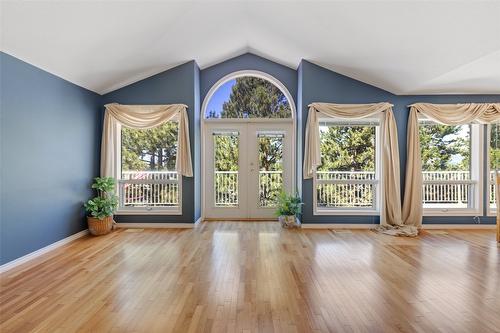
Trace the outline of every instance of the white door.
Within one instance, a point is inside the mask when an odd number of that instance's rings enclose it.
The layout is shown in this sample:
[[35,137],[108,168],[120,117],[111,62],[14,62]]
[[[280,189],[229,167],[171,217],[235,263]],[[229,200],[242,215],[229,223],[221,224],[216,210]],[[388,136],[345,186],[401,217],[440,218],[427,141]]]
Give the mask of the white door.
[[207,123],[205,135],[204,178],[204,214],[205,218],[238,219],[263,219],[275,217],[276,202],[278,194],[283,190],[291,194],[293,187],[293,177],[292,160],[293,152],[292,123],[281,122],[231,123],[214,123]]

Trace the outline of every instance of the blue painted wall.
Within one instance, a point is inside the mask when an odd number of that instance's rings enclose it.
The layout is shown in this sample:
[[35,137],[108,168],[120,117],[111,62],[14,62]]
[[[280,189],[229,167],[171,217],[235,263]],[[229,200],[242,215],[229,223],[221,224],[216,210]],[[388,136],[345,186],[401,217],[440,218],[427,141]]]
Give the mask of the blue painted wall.
[[[189,125],[191,149],[194,172],[199,174],[199,167],[196,162],[200,160],[194,157],[194,153],[199,150],[195,147],[200,138],[195,139],[197,125],[195,125],[196,114],[199,114],[199,96],[197,96],[197,78],[199,70],[197,65],[193,60],[186,63],[104,95],[102,99],[102,105],[109,103],[115,102],[123,104],[172,104],[179,103],[186,104],[188,108]],[[122,223],[138,222],[155,223],[193,223],[200,214],[196,210],[196,206],[195,191],[195,180],[191,177],[183,177],[182,182],[182,215],[119,215],[115,217],[116,221]],[[101,112],[105,111],[102,107]]]
[[[408,105],[417,102],[444,103],[479,102],[500,102],[500,95],[439,95],[405,96],[395,95],[383,90],[331,71],[306,61],[302,61],[298,70],[300,87],[298,100],[301,102],[298,108],[302,114],[301,125],[304,136],[308,110],[307,105],[313,102],[356,103],[389,102],[394,104],[394,113],[398,129],[398,137],[400,156],[402,195],[404,191],[404,180],[406,165],[406,131],[409,112]],[[305,204],[303,218],[303,223],[379,223],[379,218],[375,216],[314,216],[312,204],[313,193],[312,180],[302,180],[302,193]],[[472,217],[424,217],[424,223],[462,223],[466,224],[474,222]],[[485,216],[481,218],[482,223],[494,223],[494,218]]]
[[0,147],[1,151],[0,190],[0,264],[13,260],[78,232],[86,228],[85,214],[82,205],[92,194],[89,188],[93,178],[98,174],[100,131],[99,95],[77,86],[4,53],[0,52],[1,99],[0,110]]

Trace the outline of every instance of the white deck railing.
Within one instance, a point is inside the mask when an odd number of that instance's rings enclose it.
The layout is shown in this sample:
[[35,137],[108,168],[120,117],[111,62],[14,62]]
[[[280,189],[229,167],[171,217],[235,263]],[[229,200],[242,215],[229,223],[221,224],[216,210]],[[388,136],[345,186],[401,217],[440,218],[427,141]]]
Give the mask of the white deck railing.
[[317,187],[317,191],[316,196],[317,206],[321,208],[374,208],[377,182],[375,172],[367,171],[316,171]]
[[122,178],[119,182],[119,198],[121,207],[175,207],[179,205],[179,178],[176,171],[122,171]]
[[[374,172],[317,171],[317,203],[319,207],[339,207],[368,208],[373,207],[378,183]],[[179,205],[180,186],[177,171],[123,171],[120,183],[120,203],[122,207],[164,206],[174,207]],[[423,171],[424,186],[422,190],[424,207],[441,207],[462,208],[467,207],[470,196],[476,183],[470,180],[470,173],[465,171]],[[214,190],[215,206],[220,207],[233,207],[239,205],[238,184],[239,180],[238,171],[215,171]],[[259,201],[261,206],[270,207],[275,205],[277,197],[283,186],[283,176],[282,171],[259,171]],[[488,197],[490,204],[495,205],[494,170],[489,175]]]
[[[234,207],[238,205],[238,171],[215,171],[215,186],[214,190],[215,206],[218,207]],[[270,207],[275,206],[277,197],[282,189],[283,181],[282,171],[259,171],[259,203],[261,207]]]
[[238,175],[238,171],[215,171],[215,177],[214,181],[215,185],[214,191],[215,205],[217,207],[233,207],[237,206],[239,202],[238,189],[239,180]]

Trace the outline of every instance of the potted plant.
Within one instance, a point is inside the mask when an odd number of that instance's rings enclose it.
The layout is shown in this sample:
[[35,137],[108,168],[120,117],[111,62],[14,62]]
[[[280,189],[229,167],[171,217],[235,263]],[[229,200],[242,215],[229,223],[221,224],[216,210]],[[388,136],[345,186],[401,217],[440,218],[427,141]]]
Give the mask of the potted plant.
[[301,209],[303,204],[300,197],[296,194],[297,195],[290,195],[284,192],[281,192],[278,198],[278,202],[277,209],[276,213],[282,227],[287,228],[291,228],[300,227],[300,222],[297,216],[301,213]]
[[87,212],[87,219],[89,231],[93,235],[103,235],[108,233],[112,230],[114,222],[113,219],[113,214],[118,206],[118,198],[115,194],[115,179],[112,177],[96,177],[91,187],[97,191],[97,196],[87,201],[84,205]]

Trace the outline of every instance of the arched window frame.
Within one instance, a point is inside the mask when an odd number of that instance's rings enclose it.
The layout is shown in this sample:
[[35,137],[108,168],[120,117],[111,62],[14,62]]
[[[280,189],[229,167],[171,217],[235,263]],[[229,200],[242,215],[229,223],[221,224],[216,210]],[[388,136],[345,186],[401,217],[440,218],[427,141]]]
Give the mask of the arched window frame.
[[[271,75],[262,71],[252,70],[243,70],[239,71],[233,72],[219,79],[210,89],[204,99],[201,110],[202,114],[202,121],[223,121],[227,119],[231,121],[245,121],[248,119],[261,119],[281,121],[285,121],[288,119],[295,121],[296,117],[296,108],[293,97],[283,83]],[[231,80],[247,76],[254,77],[266,80],[270,82],[278,88],[285,96],[291,108],[291,118],[226,118],[222,119],[218,118],[206,118],[206,110],[210,101],[215,93],[222,85]]]

